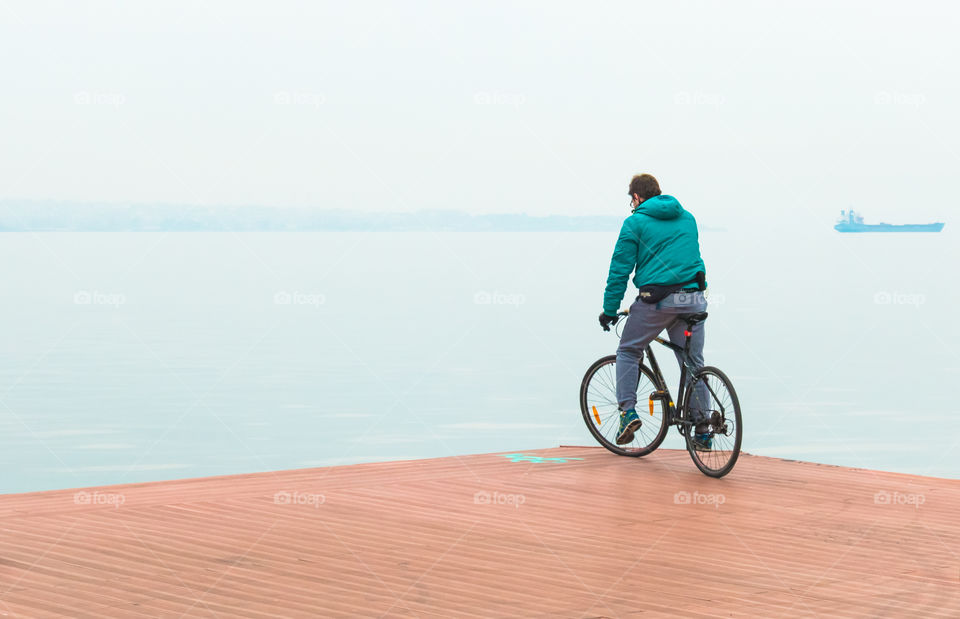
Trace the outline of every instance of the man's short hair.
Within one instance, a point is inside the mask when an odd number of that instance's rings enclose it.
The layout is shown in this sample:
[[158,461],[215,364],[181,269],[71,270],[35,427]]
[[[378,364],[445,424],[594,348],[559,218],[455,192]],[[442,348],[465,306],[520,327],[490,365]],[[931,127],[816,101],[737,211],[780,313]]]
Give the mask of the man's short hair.
[[630,182],[629,191],[630,196],[637,194],[642,201],[658,195],[662,193],[656,178],[649,174],[640,174],[634,176]]

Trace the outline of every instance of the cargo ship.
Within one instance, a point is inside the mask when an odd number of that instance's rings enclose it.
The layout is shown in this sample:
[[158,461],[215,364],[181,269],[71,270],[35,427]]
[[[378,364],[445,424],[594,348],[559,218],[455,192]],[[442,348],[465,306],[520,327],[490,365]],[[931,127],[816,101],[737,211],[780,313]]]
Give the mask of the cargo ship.
[[939,232],[944,228],[945,223],[911,224],[890,224],[882,222],[878,224],[864,224],[862,216],[852,210],[842,210],[840,218],[834,227],[838,232],[847,233],[874,232]]

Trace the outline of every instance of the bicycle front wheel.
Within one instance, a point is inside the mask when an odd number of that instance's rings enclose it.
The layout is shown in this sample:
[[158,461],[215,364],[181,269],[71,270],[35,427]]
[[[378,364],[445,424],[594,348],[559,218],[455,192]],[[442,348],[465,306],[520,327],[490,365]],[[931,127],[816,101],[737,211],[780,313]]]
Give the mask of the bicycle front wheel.
[[616,355],[610,355],[595,362],[587,371],[581,384],[580,395],[581,411],[587,427],[598,442],[610,451],[619,455],[637,457],[647,455],[659,447],[667,433],[667,403],[662,399],[656,400],[652,409],[644,408],[650,392],[663,390],[652,371],[641,363],[638,379],[638,411],[642,424],[635,433],[633,442],[622,445],[616,444],[620,418],[616,390]]
[[[738,398],[731,381],[724,373],[715,367],[705,366],[696,373],[687,388],[684,399],[684,433],[688,451],[697,467],[706,475],[717,478],[722,477],[732,470],[740,454],[742,434],[741,412]],[[689,411],[692,404],[702,409],[705,414],[701,422],[707,424],[706,441],[698,439],[694,422]]]

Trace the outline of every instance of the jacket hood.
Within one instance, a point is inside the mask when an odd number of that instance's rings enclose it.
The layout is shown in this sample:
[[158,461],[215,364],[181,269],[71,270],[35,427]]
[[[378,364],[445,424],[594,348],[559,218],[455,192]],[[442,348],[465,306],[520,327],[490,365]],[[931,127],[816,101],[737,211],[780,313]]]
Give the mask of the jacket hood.
[[678,218],[682,214],[683,209],[679,202],[672,196],[668,195],[659,195],[650,198],[641,203],[633,212],[644,214],[662,220],[669,220]]

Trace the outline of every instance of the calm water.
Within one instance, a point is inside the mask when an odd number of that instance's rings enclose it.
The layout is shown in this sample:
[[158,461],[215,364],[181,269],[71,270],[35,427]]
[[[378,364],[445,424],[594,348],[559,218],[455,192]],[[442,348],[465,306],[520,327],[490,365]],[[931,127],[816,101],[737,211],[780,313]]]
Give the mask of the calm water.
[[[590,361],[615,349],[616,339],[595,324],[615,233],[605,234],[517,233],[7,233],[0,235],[0,258],[6,266],[0,313],[6,328],[0,349],[0,493],[408,458],[416,458],[591,443],[576,403],[579,383]],[[841,235],[829,230],[756,235],[705,231],[701,238],[711,284],[706,359],[731,374],[744,407],[745,450],[759,454],[954,478],[960,477],[954,452],[960,437],[952,421],[960,412],[949,390],[960,378],[956,286],[951,282],[960,251],[950,226],[940,235]],[[681,446],[674,432],[665,446]],[[676,369],[666,363],[674,389]]]

